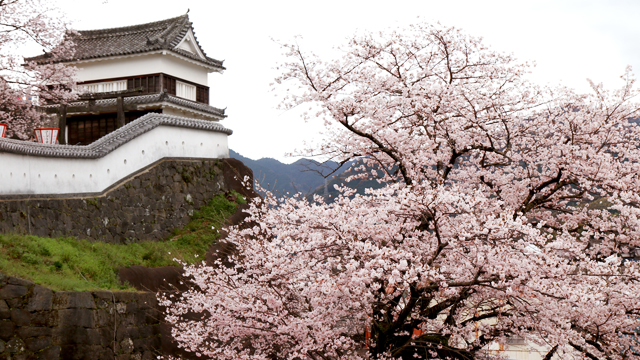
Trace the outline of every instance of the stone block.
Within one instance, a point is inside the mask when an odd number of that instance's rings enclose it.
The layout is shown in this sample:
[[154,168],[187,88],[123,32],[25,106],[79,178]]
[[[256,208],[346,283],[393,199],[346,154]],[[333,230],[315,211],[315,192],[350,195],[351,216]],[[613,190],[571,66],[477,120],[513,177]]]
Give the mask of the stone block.
[[122,314],[126,313],[126,303],[116,303],[115,306],[115,311],[120,314]]
[[48,327],[52,327],[57,325],[57,312],[53,311],[44,311],[38,312],[31,313],[31,324],[35,326]]
[[97,329],[85,329],[86,331],[86,344],[93,345],[101,345],[103,344],[101,332]]
[[118,232],[117,227],[113,225],[112,225],[108,227],[108,229],[109,233],[114,237],[118,235],[119,235]]
[[10,310],[5,300],[0,300],[0,319],[6,319],[10,317]]
[[141,353],[148,350],[154,350],[150,347],[150,343],[148,340],[150,339],[137,339],[133,340],[133,347],[135,352],[137,352]]
[[138,328],[134,323],[134,326],[128,326],[127,329],[127,333],[129,334],[129,338],[134,339],[138,339],[140,336]]
[[31,312],[38,311],[46,311],[52,309],[52,305],[53,293],[50,289],[37,285],[33,288],[33,292],[27,303],[27,310]]
[[66,291],[64,292],[56,292],[53,297],[53,309],[68,309],[73,308],[94,309],[96,308],[95,303],[93,297],[91,293],[87,292]]
[[116,358],[111,348],[107,347],[108,348],[103,348],[102,351],[97,359],[98,360],[113,360]]
[[114,319],[113,311],[112,309],[106,310],[108,309],[99,309],[94,312],[94,317],[96,325],[96,326],[101,327],[108,326],[113,323]]
[[60,359],[60,346],[52,346],[48,348],[47,348],[39,353],[38,355],[38,359],[41,360],[56,360]]
[[107,231],[104,235],[102,239],[103,241],[108,243],[112,243],[114,242],[114,238],[112,234],[111,233]]
[[138,328],[138,333],[140,338],[143,339],[151,337],[156,335],[158,334],[154,333],[154,328],[151,326],[141,326],[139,327]]
[[122,302],[127,303],[138,300],[137,299],[138,293],[122,291],[117,291],[119,292],[114,292],[114,297],[115,295],[116,302]]
[[0,286],[2,286],[6,285],[8,280],[8,276],[2,273],[0,273]]
[[100,345],[104,347],[112,347],[114,344],[114,330],[113,326],[109,326],[111,327],[103,327],[96,329],[98,331],[99,335]]
[[135,326],[136,324],[136,318],[135,313],[126,313],[121,316],[118,317],[120,324],[119,326]]
[[137,327],[138,326],[142,326],[146,324],[146,310],[138,310],[134,315],[135,319],[134,321]]
[[9,308],[22,308],[24,304],[23,298],[13,298],[11,299],[6,299],[6,302]]
[[126,311],[129,313],[133,313],[138,309],[138,305],[137,301],[130,301],[132,302],[128,302],[126,306]]
[[25,340],[25,345],[27,350],[33,352],[37,352],[51,346],[52,341],[52,337],[40,337],[36,338],[30,338]]
[[28,290],[28,286],[9,284],[0,289],[0,299],[10,299],[19,298],[27,294]]
[[112,292],[110,291],[102,290],[98,290],[100,291],[95,291],[92,293],[95,299],[98,300],[98,299],[111,303],[113,302],[114,296]]
[[30,313],[26,310],[24,309],[14,308],[12,309],[11,310],[11,320],[15,325],[20,326],[28,326],[31,322],[31,318]]
[[77,326],[81,327],[90,328],[95,326],[94,311],[87,309],[63,309],[58,311],[58,325],[61,327],[68,327]]
[[52,334],[52,327],[42,327],[28,326],[23,327],[18,327],[17,332],[18,336],[25,339],[32,337],[51,336]]
[[115,306],[113,303],[107,302],[101,299],[96,299],[97,310],[101,310],[105,311],[109,314],[112,314],[115,308]]
[[9,277],[7,281],[7,284],[14,285],[24,286],[28,288],[34,285],[35,284],[31,281],[26,280],[14,277]]
[[20,353],[24,351],[25,349],[25,345],[22,339],[17,338],[13,338],[6,343],[5,347],[7,352],[12,353]]
[[122,352],[126,354],[130,354],[133,352],[134,346],[133,341],[129,338],[124,338],[120,343],[120,348]]
[[89,329],[81,327],[72,326],[70,327],[60,327],[53,329],[52,336],[53,342],[54,344],[63,346],[71,344],[80,344],[91,345],[100,344],[100,332],[96,329]]
[[70,360],[91,359],[101,359],[103,350],[100,346],[92,345],[73,344],[69,345],[62,345],[60,352],[60,359]]
[[126,327],[118,327],[116,330],[116,341],[121,341],[124,339],[129,337],[129,335]]
[[9,320],[0,320],[0,339],[7,341],[12,338],[15,334],[15,324]]

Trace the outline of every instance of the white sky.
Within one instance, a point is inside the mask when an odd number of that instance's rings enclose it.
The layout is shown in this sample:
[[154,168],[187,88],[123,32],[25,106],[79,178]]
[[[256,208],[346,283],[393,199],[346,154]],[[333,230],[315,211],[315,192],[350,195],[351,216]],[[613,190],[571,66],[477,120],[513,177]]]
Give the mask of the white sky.
[[359,30],[378,30],[405,25],[422,19],[460,28],[475,36],[482,36],[487,44],[496,50],[512,53],[519,59],[537,63],[531,78],[542,84],[561,84],[588,92],[587,77],[610,87],[622,85],[618,78],[629,64],[640,74],[640,23],[636,19],[640,11],[640,1],[610,0],[604,1],[572,0],[481,0],[452,1],[436,0],[354,1],[344,0],[302,1],[162,0],[58,0],[59,5],[79,31],[139,24],[182,15],[188,10],[198,39],[208,56],[225,61],[226,71],[222,74],[210,74],[209,81],[212,106],[227,108],[228,118],[221,123],[235,132],[229,139],[230,148],[249,158],[271,157],[288,163],[296,160],[283,155],[303,147],[303,141],[315,139],[322,128],[319,124],[305,123],[296,111],[284,112],[277,110],[278,96],[270,91],[270,84],[277,73],[274,67],[283,60],[279,46],[273,39],[288,43],[297,35],[303,36],[302,48],[320,55],[332,56],[332,47],[344,44],[345,39]]

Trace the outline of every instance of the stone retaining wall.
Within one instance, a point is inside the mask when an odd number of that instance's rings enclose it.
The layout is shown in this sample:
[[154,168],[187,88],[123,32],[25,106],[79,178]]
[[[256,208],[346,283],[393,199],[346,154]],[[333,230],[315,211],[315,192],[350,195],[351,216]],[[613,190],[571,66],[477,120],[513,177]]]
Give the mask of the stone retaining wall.
[[161,315],[154,293],[118,292],[105,291],[83,292],[56,292],[28,281],[12,277],[8,277],[0,273],[0,359],[41,359],[45,360],[66,359],[107,359],[130,360],[155,359],[160,353],[162,342]]
[[114,243],[125,243],[146,240],[157,240],[167,237],[173,229],[185,226],[194,211],[220,192],[230,190],[228,180],[235,173],[244,172],[242,164],[231,159],[190,159],[164,159],[157,162],[99,194],[90,194],[28,197],[24,196],[0,196],[0,232],[27,234],[49,237],[70,236]]

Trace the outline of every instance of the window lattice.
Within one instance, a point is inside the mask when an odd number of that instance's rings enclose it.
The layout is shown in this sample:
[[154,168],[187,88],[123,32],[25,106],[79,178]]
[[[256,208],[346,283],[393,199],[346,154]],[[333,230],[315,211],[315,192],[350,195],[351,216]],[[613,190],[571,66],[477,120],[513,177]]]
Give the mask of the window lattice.
[[119,81],[115,81],[96,83],[81,85],[82,88],[88,92],[95,93],[100,93],[127,90],[127,80],[121,80]]
[[189,100],[196,101],[196,86],[181,82],[180,81],[176,81],[176,96],[184,98]]

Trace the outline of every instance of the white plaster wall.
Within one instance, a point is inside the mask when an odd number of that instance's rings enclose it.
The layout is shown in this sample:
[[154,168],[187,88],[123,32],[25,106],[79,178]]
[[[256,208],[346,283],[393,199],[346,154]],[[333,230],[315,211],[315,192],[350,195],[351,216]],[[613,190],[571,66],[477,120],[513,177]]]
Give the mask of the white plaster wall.
[[113,59],[100,59],[93,61],[83,61],[71,64],[78,68],[77,76],[79,82],[116,78],[134,76],[158,73],[164,73],[199,84],[207,86],[207,76],[209,71],[204,67],[186,61],[168,53],[163,54],[160,53],[156,54],[149,54]]
[[0,153],[0,194],[5,195],[34,194],[68,194],[101,192],[113,184],[133,173],[163,158],[229,158],[227,136],[223,133],[168,126],[159,126],[121,146],[102,158],[96,159],[55,158],[4,153]]

